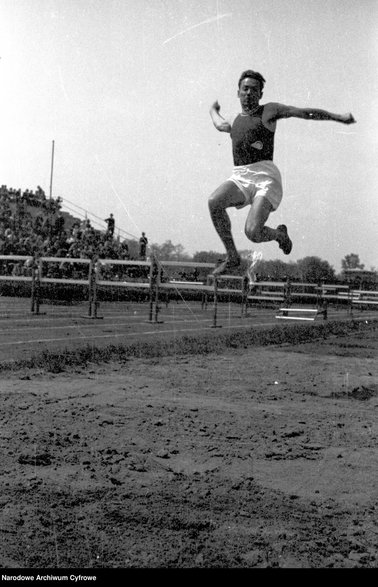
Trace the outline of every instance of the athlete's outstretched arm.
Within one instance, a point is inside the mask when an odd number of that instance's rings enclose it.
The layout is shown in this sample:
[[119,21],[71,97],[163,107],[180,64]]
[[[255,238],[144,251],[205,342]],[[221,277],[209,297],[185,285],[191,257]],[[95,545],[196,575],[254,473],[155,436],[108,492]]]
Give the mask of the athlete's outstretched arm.
[[210,115],[214,125],[216,129],[222,132],[226,132],[230,133],[231,129],[231,127],[230,123],[225,120],[220,114],[220,106],[218,102],[219,101],[215,101],[210,108]]
[[341,114],[332,113],[324,110],[313,108],[299,108],[291,106],[287,106],[282,104],[272,104],[272,110],[276,110],[272,117],[272,120],[276,120],[293,117],[309,120],[329,120],[339,122],[345,124],[351,124],[356,122],[352,114],[351,113]]

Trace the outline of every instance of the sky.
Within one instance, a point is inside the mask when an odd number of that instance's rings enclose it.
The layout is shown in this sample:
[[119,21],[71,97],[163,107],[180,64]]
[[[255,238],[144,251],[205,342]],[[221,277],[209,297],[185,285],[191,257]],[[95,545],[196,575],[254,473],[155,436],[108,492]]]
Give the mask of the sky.
[[336,113],[352,112],[358,123],[348,126],[329,121],[280,120],[277,125],[274,160],[283,177],[284,197],[279,209],[270,216],[269,225],[286,224],[294,244],[292,254],[286,258],[275,243],[253,244],[243,234],[247,210],[229,209],[237,248],[262,251],[264,259],[297,260],[309,256],[320,256],[340,272],[342,258],[355,252],[367,269],[378,268],[378,0],[147,0],[0,0],[0,59],[1,100],[0,183],[21,190],[42,187],[49,196],[63,198],[63,209],[105,220],[112,211],[123,235],[138,238],[143,230],[151,243],[181,244],[189,255],[202,250],[225,251],[212,225],[207,206],[210,194],[231,175],[233,167],[230,136],[213,128],[208,107],[218,99],[223,116],[240,111],[236,82],[244,68],[260,71],[267,81],[261,103],[278,102],[299,107],[317,107]]

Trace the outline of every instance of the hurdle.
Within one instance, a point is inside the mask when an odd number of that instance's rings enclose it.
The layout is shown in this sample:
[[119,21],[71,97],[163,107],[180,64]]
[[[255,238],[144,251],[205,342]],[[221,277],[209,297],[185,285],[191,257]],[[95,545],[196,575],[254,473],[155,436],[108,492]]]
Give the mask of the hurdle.
[[319,316],[323,316],[323,320],[327,320],[328,316],[328,305],[326,300],[321,307],[309,308],[287,307],[279,308],[278,312],[276,315],[276,319],[292,320],[313,321]]
[[[221,327],[217,324],[218,318],[218,310],[219,294],[231,294],[241,295],[242,302],[241,307],[241,317],[245,316],[247,312],[248,279],[246,276],[224,275],[216,276],[208,275],[205,283],[201,282],[185,281],[173,279],[163,280],[162,276],[164,269],[175,268],[189,268],[214,269],[215,263],[202,263],[183,261],[160,261],[155,258],[157,275],[154,290],[155,301],[154,308],[154,316],[153,323],[162,323],[163,321],[159,319],[159,314],[161,310],[160,303],[160,293],[164,291],[175,290],[180,290],[195,291],[201,293],[201,308],[207,308],[208,298],[209,294],[213,296],[213,315],[212,328]],[[239,289],[225,288],[219,287],[219,281],[233,280],[240,281],[241,285]]]
[[247,303],[259,302],[278,303],[289,302],[289,298],[290,292],[286,282],[257,281],[256,283],[251,286],[247,299]]
[[[42,303],[41,294],[41,284],[84,285],[88,287],[88,312],[90,317],[92,310],[92,285],[91,283],[92,265],[91,259],[58,257],[36,257],[34,260],[33,270],[32,293],[32,311],[35,316],[41,315],[40,308]],[[83,265],[88,267],[88,275],[86,279],[48,277],[43,275],[43,263],[59,263],[60,266],[64,264],[76,264]]]
[[[213,292],[213,287],[200,281],[190,281],[171,279],[164,281],[163,277],[164,269],[174,268],[209,269],[214,269],[215,263],[206,263],[187,261],[161,261],[154,257],[153,262],[155,267],[154,274],[156,274],[153,285],[154,295],[154,316],[152,322],[156,324],[164,322],[158,318],[161,310],[160,301],[161,303],[161,293],[166,292],[168,297],[169,291],[178,291],[182,290],[198,292],[201,293],[201,308],[203,309],[206,304],[206,297],[207,293]],[[167,298],[166,305],[168,305],[169,298]]]
[[352,290],[351,299],[352,305],[359,306],[362,311],[365,305],[366,306],[373,309],[378,308],[378,291],[362,290]]
[[330,302],[340,303],[345,304],[346,302],[349,307],[352,311],[352,291],[349,286],[337,284],[330,284],[322,283],[319,287],[320,297],[322,300],[326,300]]
[[[93,313],[90,317],[99,318],[98,313],[99,304],[98,299],[98,287],[102,286],[109,287],[114,287],[143,290],[148,292],[149,302],[149,321],[152,321],[154,298],[153,300],[154,290],[154,285],[156,278],[154,274],[154,261],[123,260],[103,259],[98,259],[95,264],[94,273],[92,297]],[[148,271],[148,281],[144,282],[139,282],[128,280],[112,280],[102,278],[101,274],[104,267],[112,265],[130,267],[145,267]]]
[[321,297],[324,299],[339,301],[343,301],[349,298],[351,291],[350,287],[346,285],[322,283],[319,287],[321,291]]
[[[202,295],[201,296],[201,309],[204,309],[206,302],[206,292],[200,287],[205,284],[203,282],[193,281],[184,281],[173,279],[169,281],[169,283],[173,289],[189,289],[193,291],[197,291],[200,290]],[[169,302],[169,298],[167,295],[166,302],[166,307],[168,307]]]
[[[225,275],[213,276],[208,276],[208,283],[213,280],[214,286],[212,292],[214,296],[213,307],[213,321],[212,328],[222,327],[217,324],[218,312],[218,297],[219,293],[225,294],[236,294],[241,296],[241,312],[240,317],[242,318],[247,316],[247,301],[249,289],[249,284],[248,277],[245,275],[239,276],[223,274]],[[240,289],[224,288],[219,288],[219,281],[240,281]]]
[[[325,321],[328,317],[328,302],[326,299],[322,299],[321,294],[322,289],[317,284],[298,282],[293,282],[289,278],[284,284],[283,296],[284,298],[285,306],[279,308],[276,314],[276,319],[287,320],[314,321],[318,316],[322,316]],[[292,306],[293,298],[312,298],[316,300],[316,306],[312,308],[304,307]]]
[[7,262],[11,261],[15,261],[19,263],[23,262],[23,268],[25,268],[25,264],[29,263],[30,275],[1,274],[0,277],[0,281],[7,282],[25,282],[31,284],[31,313],[34,313],[35,309],[36,300],[35,299],[36,277],[35,273],[34,268],[35,261],[33,256],[27,255],[0,255],[0,262],[3,261]]

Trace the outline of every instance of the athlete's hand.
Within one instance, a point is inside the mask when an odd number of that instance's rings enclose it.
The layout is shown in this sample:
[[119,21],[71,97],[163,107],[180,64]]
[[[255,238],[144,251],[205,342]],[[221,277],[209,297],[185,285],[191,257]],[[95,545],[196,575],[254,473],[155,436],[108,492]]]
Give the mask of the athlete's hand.
[[220,106],[217,100],[212,104],[211,109],[211,110],[215,110],[219,115],[220,110]]
[[356,123],[356,121],[351,113],[346,113],[348,114],[341,115],[341,120],[339,121],[345,124],[351,124]]

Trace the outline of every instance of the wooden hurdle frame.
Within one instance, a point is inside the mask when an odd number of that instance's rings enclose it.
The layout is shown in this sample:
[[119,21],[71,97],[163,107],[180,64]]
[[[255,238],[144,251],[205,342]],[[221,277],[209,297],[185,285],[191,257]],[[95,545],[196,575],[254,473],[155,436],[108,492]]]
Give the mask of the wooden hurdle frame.
[[[41,300],[41,284],[46,283],[54,283],[68,285],[84,285],[88,286],[88,316],[84,317],[91,317],[92,309],[92,261],[89,259],[57,257],[45,257],[35,257],[33,263],[32,297],[32,313],[37,316],[43,314],[40,312]],[[43,271],[42,264],[52,262],[63,264],[64,263],[74,264],[74,263],[88,266],[88,279],[56,278],[43,277]]]
[[247,297],[247,303],[260,302],[282,302],[286,301],[288,297],[287,284],[286,282],[257,281],[257,282],[251,285],[249,293]]
[[[212,280],[214,284],[213,291],[214,298],[213,309],[213,328],[220,327],[217,323],[218,311],[218,293],[224,293],[241,295],[241,318],[246,317],[247,315],[247,303],[249,288],[249,283],[247,275],[238,276],[223,274],[225,275],[213,276],[209,276],[208,281]],[[218,289],[219,282],[224,281],[229,281],[232,280],[241,282],[240,290],[238,290],[227,288]]]
[[0,275],[0,281],[31,282],[31,313],[33,314],[35,310],[35,298],[36,278],[34,265],[35,263],[35,258],[30,255],[0,255],[0,261],[21,261],[25,262],[30,261],[31,263],[30,270],[31,268],[31,276],[24,275],[20,276],[12,275]]
[[[213,311],[212,328],[220,327],[218,323],[218,305],[221,294],[232,294],[241,296],[241,318],[248,315],[248,305],[257,302],[280,304],[276,314],[276,319],[314,321],[319,315],[328,320],[328,302],[340,302],[343,306],[347,305],[352,316],[354,307],[378,308],[378,291],[362,290],[352,290],[349,285],[323,283],[317,284],[293,282],[289,279],[285,282],[258,281],[250,286],[246,276],[224,275],[214,276],[209,274],[206,281],[189,281],[174,279],[163,282],[162,275],[164,268],[174,267],[214,269],[215,263],[201,263],[185,261],[161,261],[152,255],[149,261],[134,260],[92,259],[57,257],[42,257],[26,255],[0,255],[0,261],[30,262],[27,275],[0,275],[0,281],[29,282],[31,286],[31,313],[35,316],[41,315],[41,284],[53,283],[68,285],[84,285],[88,287],[88,314],[85,318],[99,319],[104,317],[98,315],[98,287],[119,287],[148,290],[149,310],[148,322],[156,324],[162,323],[159,317],[162,292],[186,290],[198,292],[201,296],[201,309],[207,308],[209,296],[213,296]],[[101,279],[101,267],[111,265],[117,265],[141,267],[149,267],[145,283],[128,280]],[[88,278],[82,279],[43,277],[43,264],[48,262],[63,264],[79,264],[88,266]],[[296,299],[304,300],[311,297],[316,303],[315,307],[298,307],[292,302]],[[232,280],[240,283],[240,288],[221,287],[222,282]]]
[[[124,260],[102,259],[98,259],[94,265],[93,280],[93,292],[92,297],[93,311],[92,318],[99,318],[98,313],[98,308],[99,306],[97,292],[99,286],[106,286],[126,288],[132,288],[148,290],[149,294],[149,321],[152,321],[154,300],[154,293],[156,277],[154,270],[155,270],[153,261]],[[145,267],[149,267],[149,277],[148,282],[134,282],[125,280],[121,281],[111,280],[101,280],[101,267],[107,265],[113,265]]]
[[327,320],[328,314],[328,305],[325,300],[323,307],[309,308],[303,308],[285,307],[279,309],[276,315],[276,319],[294,320],[313,321],[315,320],[317,316],[322,315],[324,320]]
[[378,291],[364,290],[353,290],[351,296],[351,304],[355,306],[360,306],[361,309],[364,309],[364,306],[371,307],[378,307]]
[[[327,300],[322,299],[321,295],[319,285],[305,282],[292,282],[289,278],[286,282],[285,300],[284,298],[285,306],[279,308],[276,314],[276,319],[287,320],[291,320],[314,321],[320,314],[326,321],[328,316],[328,305]],[[293,298],[307,298],[314,299],[316,304],[313,308],[293,306]],[[312,291],[303,291],[305,289],[309,289]],[[301,289],[302,291],[296,291],[297,288]]]
[[154,292],[154,315],[151,321],[156,324],[163,322],[158,317],[161,309],[160,304],[160,293],[164,291],[175,290],[175,291],[186,290],[200,292],[202,295],[201,306],[202,310],[206,304],[206,297],[207,293],[212,293],[214,288],[211,286],[202,282],[194,282],[174,280],[170,280],[166,282],[162,281],[162,274],[165,268],[173,267],[192,268],[201,268],[214,269],[215,265],[214,263],[201,263],[185,261],[160,261],[155,256],[151,259],[154,266],[154,274],[156,275],[153,286]]
[[[200,292],[202,294],[201,305],[202,309],[207,306],[208,295],[213,295],[213,319],[212,328],[219,327],[217,323],[218,315],[218,295],[226,293],[231,294],[241,295],[242,302],[241,309],[241,317],[245,316],[247,311],[248,278],[244,276],[225,275],[217,276],[208,275],[206,284],[202,282],[194,282],[174,280],[170,280],[166,282],[162,282],[162,275],[164,268],[174,267],[193,268],[199,268],[215,269],[215,263],[201,263],[182,261],[160,261],[154,257],[153,262],[156,266],[156,272],[157,276],[154,284],[155,292],[155,308],[153,322],[157,324],[163,322],[158,318],[160,310],[160,300],[159,296],[162,291],[177,290],[188,290]],[[241,282],[241,289],[219,288],[219,282],[223,280],[236,280]]]
[[[284,298],[285,306],[279,308],[276,314],[276,319],[288,320],[314,321],[320,314],[326,321],[328,316],[328,305],[327,300],[322,299],[319,285],[305,282],[292,282],[289,278],[286,283],[285,300]],[[313,308],[303,307],[293,307],[293,298],[306,298],[315,299],[317,305]],[[302,291],[294,291],[299,287]],[[303,291],[305,289],[309,289],[312,291]]]

